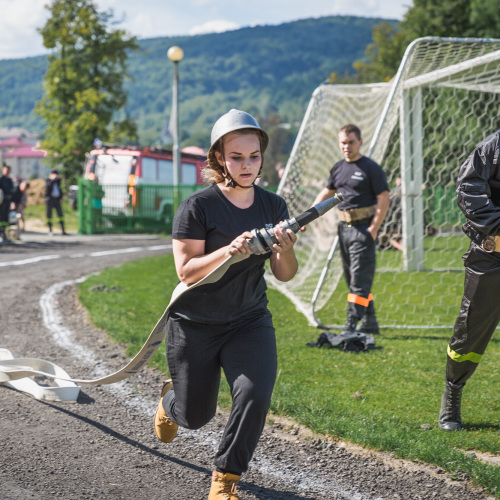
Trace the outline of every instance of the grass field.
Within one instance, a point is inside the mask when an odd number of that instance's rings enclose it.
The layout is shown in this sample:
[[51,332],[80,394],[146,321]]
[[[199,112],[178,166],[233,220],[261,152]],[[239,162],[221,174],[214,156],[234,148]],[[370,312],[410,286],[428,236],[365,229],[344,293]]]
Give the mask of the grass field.
[[[452,330],[398,330],[384,329],[377,339],[376,349],[365,353],[348,353],[333,349],[308,348],[305,344],[317,339],[320,331],[308,325],[306,320],[284,296],[274,290],[269,290],[270,307],[276,328],[279,357],[279,371],[271,406],[272,413],[289,417],[318,433],[353,442],[372,449],[389,451],[400,457],[436,465],[448,471],[458,480],[467,477],[500,498],[500,467],[479,459],[481,453],[500,456],[500,394],[498,381],[500,373],[500,336],[494,336],[478,369],[464,390],[462,416],[466,431],[452,433],[439,431],[437,421],[444,382],[447,342]],[[138,351],[161,315],[177,282],[172,255],[145,259],[107,270],[81,284],[79,294],[94,323],[108,332],[115,341],[126,345],[128,355],[132,356]],[[168,372],[164,350],[162,345],[151,362],[159,369]],[[433,287],[420,272],[410,278],[430,294]],[[230,401],[227,384],[223,382],[220,393],[220,404],[229,409]],[[117,291],[109,293],[89,290],[97,284],[117,287]],[[396,295],[384,298],[387,302],[399,299]]]
[[[66,231],[74,233],[78,232],[78,212],[71,208],[67,200],[63,200],[62,205]],[[39,204],[34,206],[32,205],[26,207],[24,214],[24,220],[37,219],[46,223],[46,218],[45,211],[46,209],[44,204]],[[53,211],[54,230],[58,232],[60,228],[57,217],[57,213]],[[47,230],[48,232],[48,225]]]

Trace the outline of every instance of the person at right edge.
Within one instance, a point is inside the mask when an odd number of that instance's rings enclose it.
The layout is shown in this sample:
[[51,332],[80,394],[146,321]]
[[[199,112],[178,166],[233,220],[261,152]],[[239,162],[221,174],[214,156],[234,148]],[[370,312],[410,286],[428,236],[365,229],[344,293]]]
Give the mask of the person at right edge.
[[476,369],[500,320],[500,309],[498,302],[500,295],[500,170],[499,166],[500,144],[500,129],[480,142],[461,166],[456,185],[457,203],[467,219],[462,228],[471,241],[468,251],[463,256],[465,267],[464,291],[460,309],[447,350],[446,378],[439,419],[439,429],[450,431],[462,429],[461,412],[461,401],[463,388]]
[[326,186],[316,197],[313,206],[331,197],[340,192],[344,198],[337,211],[339,219],[338,236],[344,276],[349,290],[347,298],[348,305],[346,322],[341,333],[342,335],[358,332],[368,334],[379,334],[379,326],[377,320],[371,291],[376,265],[376,241],[378,232],[387,212],[390,202],[389,189],[385,173],[376,162],[360,153],[363,142],[360,129],[356,125],[348,124],[340,129],[338,136],[340,149],[345,159],[336,163],[331,170]]

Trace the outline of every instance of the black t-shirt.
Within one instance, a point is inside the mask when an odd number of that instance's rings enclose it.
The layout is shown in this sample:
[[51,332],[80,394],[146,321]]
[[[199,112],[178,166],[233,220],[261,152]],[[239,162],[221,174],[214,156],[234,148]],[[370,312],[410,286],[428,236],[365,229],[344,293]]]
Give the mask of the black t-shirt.
[[[253,204],[247,209],[238,208],[227,199],[215,183],[208,187],[191,195],[180,206],[174,218],[172,236],[176,239],[186,239],[205,240],[205,254],[209,254],[218,249],[227,245],[246,230],[261,229],[267,224],[275,225],[289,217],[285,201],[279,196],[257,186],[254,187],[255,197]],[[231,265],[222,278],[215,283],[200,286],[181,296],[171,309],[171,315],[202,323],[221,324],[244,317],[256,311],[267,309],[266,285],[264,277],[264,263],[271,253],[264,255],[252,255],[243,261]]]
[[327,184],[327,188],[342,193],[344,201],[337,207],[342,210],[372,206],[377,203],[377,196],[383,192],[389,190],[387,180],[385,174],[380,166],[368,157],[362,156],[359,160],[352,162],[347,162],[345,159],[338,162],[331,169]]

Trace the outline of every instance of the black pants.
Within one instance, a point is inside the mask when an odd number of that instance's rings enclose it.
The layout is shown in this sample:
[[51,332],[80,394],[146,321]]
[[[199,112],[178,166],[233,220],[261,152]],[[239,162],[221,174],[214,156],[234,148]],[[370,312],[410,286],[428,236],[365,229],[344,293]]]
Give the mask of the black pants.
[[371,220],[366,221],[368,222],[356,225],[351,225],[341,222],[338,227],[339,245],[342,259],[343,269],[343,273],[349,290],[348,303],[348,311],[361,318],[366,314],[367,310],[373,309],[373,304],[371,298],[371,290],[373,282],[376,264],[376,244],[368,230]]
[[10,199],[9,197],[5,197],[4,201],[0,204],[0,235],[4,235],[5,231],[9,224],[8,225],[8,220],[10,208]]
[[168,416],[176,423],[185,428],[198,429],[210,421],[215,415],[222,367],[229,385],[233,402],[231,412],[215,460],[216,467],[222,471],[239,474],[246,471],[262,432],[269,407],[276,376],[277,360],[275,334],[270,313],[266,312],[255,317],[248,317],[238,322],[221,325],[207,325],[170,317],[167,323],[167,359],[175,390],[167,392],[163,400],[163,406]]
[[465,269],[464,293],[461,304],[460,312],[455,324],[453,336],[449,340],[446,374],[446,380],[455,384],[460,385],[465,384],[474,372],[478,365],[494,332],[500,321],[500,308],[498,303],[500,295],[500,253],[486,253],[474,243],[471,243],[468,252],[464,255]]
[[58,216],[58,220],[63,228],[64,221],[63,210],[62,212],[61,202],[59,198],[50,197],[46,199],[46,217],[48,225],[51,230],[53,222],[52,215],[54,209]]

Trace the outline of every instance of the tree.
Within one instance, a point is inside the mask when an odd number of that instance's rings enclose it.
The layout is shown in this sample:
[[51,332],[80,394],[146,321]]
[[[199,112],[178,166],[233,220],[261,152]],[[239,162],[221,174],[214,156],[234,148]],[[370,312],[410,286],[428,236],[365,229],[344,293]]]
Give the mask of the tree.
[[[264,163],[261,174],[263,180],[272,185],[276,185],[279,183],[278,170],[279,166],[286,162],[288,156],[287,152],[291,150],[297,130],[291,130],[290,124],[282,123],[281,119],[275,109],[270,109],[265,117],[257,119],[261,126],[268,134],[270,139],[268,148],[264,155]],[[254,115],[259,116],[257,111]]]
[[105,141],[112,137],[126,136],[135,141],[137,133],[135,123],[128,118],[120,122],[112,122],[114,115],[126,105],[126,94],[122,85],[128,76],[126,68],[127,51],[139,49],[136,38],[119,29],[113,29],[112,12],[98,12],[93,0],[54,0],[47,8],[52,15],[40,30],[45,48],[54,50],[48,58],[49,65],[44,80],[44,96],[37,104],[36,111],[47,123],[42,147],[48,151],[54,165],[58,165],[67,179],[72,181],[81,174],[86,151],[90,149],[95,138]]
[[401,24],[401,30],[409,43],[416,38],[427,36],[448,37],[462,37],[473,36],[473,27],[470,21],[470,1],[458,0],[414,0],[413,5],[406,13]]
[[356,72],[351,80],[357,83],[372,82],[380,82],[389,81],[397,70],[403,53],[406,47],[406,40],[404,35],[399,29],[395,28],[388,23],[381,23],[373,28],[373,43],[367,46],[365,53],[367,57],[368,61],[357,61],[352,64]]
[[[488,37],[497,38],[500,30],[500,10],[498,7],[498,0],[471,0],[471,9],[470,16],[471,23],[477,32],[481,34],[482,37]],[[472,33],[472,36],[479,36]]]
[[498,0],[413,0],[413,6],[408,9],[399,25],[394,29],[385,23],[375,26],[373,30],[373,43],[368,46],[365,53],[367,57],[362,61],[356,61],[353,66],[357,73],[346,75],[342,81],[361,83],[384,81],[388,80],[396,73],[402,58],[407,47],[414,39],[427,36],[446,37],[471,37],[484,38],[496,36],[500,31],[500,12],[498,8]]

